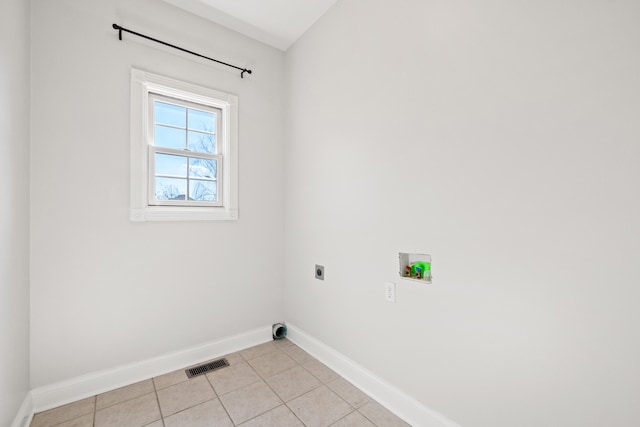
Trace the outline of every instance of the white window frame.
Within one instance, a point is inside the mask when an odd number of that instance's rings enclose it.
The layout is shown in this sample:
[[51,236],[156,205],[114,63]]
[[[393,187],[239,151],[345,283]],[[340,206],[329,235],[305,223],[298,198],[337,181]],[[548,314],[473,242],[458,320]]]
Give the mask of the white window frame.
[[[131,69],[131,163],[131,198],[130,221],[180,221],[203,220],[238,220],[238,98],[234,95],[135,69]],[[211,107],[220,110],[220,125],[216,130],[216,143],[219,148],[218,177],[221,181],[218,191],[219,206],[194,202],[173,203],[169,206],[153,200],[150,183],[153,172],[153,131],[151,101],[154,95],[164,96],[188,103]]]

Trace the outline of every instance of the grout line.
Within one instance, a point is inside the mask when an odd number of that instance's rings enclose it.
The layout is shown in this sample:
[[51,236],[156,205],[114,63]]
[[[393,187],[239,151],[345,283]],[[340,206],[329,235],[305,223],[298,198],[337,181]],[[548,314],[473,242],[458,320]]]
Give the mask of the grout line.
[[[314,358],[312,360],[308,361],[303,364],[300,365],[323,384],[327,384],[339,378],[343,378],[336,372],[321,362]],[[324,381],[315,374],[308,368],[305,365],[314,361],[318,363],[324,367],[325,368],[334,373],[336,376],[327,380],[328,381]]]
[[249,422],[256,419],[265,414],[269,412],[277,409],[281,407],[284,407],[291,412],[293,416],[301,422],[303,426],[306,426],[297,416],[284,402],[282,404],[268,410],[251,418],[244,421],[240,424],[238,425],[241,425]]
[[[280,397],[259,373],[250,365],[249,365],[252,370],[257,373],[261,380],[250,384],[251,385],[261,382],[265,384],[274,394],[279,401],[283,404],[285,404],[285,402]],[[265,411],[261,413],[257,414],[253,417],[240,423],[240,424],[245,423],[262,415],[282,405],[278,405]],[[238,390],[248,386],[244,386],[238,389],[236,390]]]
[[[254,381],[221,393],[216,392],[214,386],[214,390],[219,398],[222,396],[232,393],[241,389],[262,381],[264,381],[262,378],[248,362],[244,362],[239,364],[237,364],[233,366],[238,366],[243,364],[243,363],[247,365],[249,369],[251,369],[258,378],[258,379]],[[210,380],[208,377],[206,379]]]
[[[219,396],[212,383],[207,373],[201,375],[204,376],[206,378],[207,382],[211,388],[214,393],[215,398],[219,398]],[[229,365],[228,367],[230,367]]]
[[[306,424],[300,418],[293,409],[289,406],[288,402],[285,402],[285,405],[290,412],[304,425],[306,426]],[[296,399],[298,398],[293,398],[295,399],[290,400],[290,402]],[[298,397],[300,397],[299,395]]]
[[[274,343],[273,345],[273,340],[269,342],[263,343],[256,346],[250,347],[246,349],[238,351],[237,353],[244,359],[248,362],[255,359],[262,357],[277,350],[279,351],[279,349]],[[250,359],[240,353],[247,350],[248,350],[252,348],[259,347],[259,346],[263,346],[266,348],[272,348],[272,350],[267,350],[267,351],[256,356]]]
[[[51,427],[55,427],[68,422],[73,421],[91,414],[92,413],[88,412],[87,413],[72,417],[72,418],[68,419],[64,419],[52,425],[46,424]],[[69,405],[76,403],[80,401],[76,401],[65,405],[45,411],[43,411],[37,414],[43,414],[50,411]],[[95,400],[96,396],[92,396],[94,399],[94,424],[95,422]],[[31,422],[28,427],[30,427],[33,422],[33,418]],[[86,400],[90,398],[89,396],[88,398],[82,399],[80,400]]]
[[209,399],[204,401],[188,407],[174,413],[170,414],[165,417],[162,417],[163,424],[164,426],[164,420],[165,418],[169,418],[175,415],[192,409],[196,407],[215,400],[219,400],[219,399],[215,397],[211,399]]
[[[107,409],[117,405],[131,401],[147,395],[153,393],[155,390],[155,384],[151,378],[130,384],[126,386],[120,387],[116,389],[108,391],[104,393],[100,393],[100,395],[105,394],[110,393],[114,391],[122,389],[138,384],[142,382],[151,381],[153,385],[154,389],[153,391],[148,391],[138,395],[133,396],[121,401],[115,402],[101,408],[99,409],[102,410]],[[95,395],[96,400],[95,405],[96,406],[95,411],[96,412],[98,411],[97,406],[97,398],[99,395]]]
[[342,420],[351,415],[355,412],[358,412],[357,409],[354,410],[348,413],[342,417],[330,424],[329,427],[333,426],[333,425],[341,420]]
[[214,387],[213,386],[209,377],[205,373],[205,376],[211,387],[213,389],[218,401],[219,401],[223,409],[227,415],[229,419],[234,426],[236,426],[236,424],[225,405],[221,398],[222,394],[218,394]]
[[[214,400],[218,398],[217,394],[207,379],[207,382],[210,386],[214,394],[214,397],[200,402],[195,403],[176,412],[167,415],[166,418],[167,418],[176,414],[195,407],[207,402]],[[160,407],[159,398],[157,392],[156,391],[156,395],[158,402],[158,403]],[[196,379],[201,376],[191,378],[190,381]],[[162,413],[162,410],[161,412],[161,416],[163,419],[165,418]],[[160,389],[163,390],[165,389]]]
[[[289,406],[289,402],[290,402],[299,398],[310,392],[309,390],[309,392],[302,394],[302,395],[292,399],[288,402],[285,402],[284,404],[287,408],[302,424],[306,426],[306,425],[299,417],[293,409]],[[316,389],[311,390],[312,391]]]
[[[216,397],[231,422],[234,426],[236,425],[231,416],[229,412],[220,398],[221,394],[218,394],[213,385],[208,375],[206,373],[205,376],[209,384],[213,390]],[[231,367],[231,365],[228,366]]]
[[[356,410],[357,410],[361,407],[365,406],[368,402],[372,400],[368,395],[358,388],[356,387],[341,376],[338,377],[330,381],[325,384],[331,391],[337,395],[348,404]],[[365,396],[367,400],[359,406],[354,405],[344,397],[336,390],[333,389],[329,384],[333,383],[340,380],[342,380],[353,387]]]
[[[289,402],[284,402],[284,404],[287,408],[298,420],[303,426],[307,426],[289,404],[295,400],[301,398],[301,397],[314,391],[325,385],[321,380],[311,373],[308,369],[303,366],[303,364],[292,358],[297,364],[314,378],[317,379],[319,384],[311,389],[303,393],[299,396],[294,397],[294,398],[289,400]],[[309,354],[309,356],[311,359],[304,363],[309,362],[313,360],[318,360]],[[290,340],[291,345],[295,345]],[[303,351],[305,350],[299,349]]]
[[97,395],[95,395],[94,398],[94,408],[93,419],[92,426],[95,427],[96,422],[97,408]]
[[[324,386],[330,392],[335,394],[338,398],[346,403],[346,404],[354,410],[350,412],[343,417],[335,421],[332,424],[347,416],[353,412],[358,410],[327,385],[329,382],[325,383],[320,379],[318,378],[309,371],[303,365],[296,361],[296,363],[308,372],[311,376],[315,378],[319,381],[319,385],[305,392],[300,395],[289,400],[289,402],[285,402],[285,406],[298,418],[303,425],[306,425],[297,415],[293,409],[289,405],[289,403],[302,397],[319,389]],[[337,377],[329,381],[330,382],[334,381],[335,379],[342,378],[338,375]],[[312,360],[310,361],[316,361],[318,360],[311,356]],[[309,361],[304,363],[311,362]]]
[[[162,388],[157,388],[157,390],[163,390],[181,384],[190,380],[190,378],[185,379],[187,380],[180,381],[176,383],[168,385],[169,386],[160,387]],[[154,388],[155,386],[155,381],[154,383]]]
[[221,405],[225,411],[229,419],[234,426],[236,426],[237,425],[231,416],[222,399],[218,398],[219,402],[220,400]]
[[[266,384],[267,386],[282,403],[282,405],[279,405],[274,408],[272,408],[265,412],[257,415],[249,420],[243,422],[247,422],[281,406],[285,406],[294,416],[294,417],[300,421],[303,426],[307,426],[295,413],[279,395],[273,388],[266,380],[266,378],[264,378],[247,362],[249,364],[250,368],[254,370],[258,375],[258,376],[262,378],[262,382]],[[288,370],[295,368],[296,366],[287,369],[283,371],[271,375],[271,377],[279,374]],[[282,350],[281,350],[274,344],[277,350],[286,355]],[[295,362],[297,366],[302,366],[298,362],[291,358]]]
[[155,382],[152,377],[151,380],[153,386],[154,392],[156,399],[160,416],[160,419],[162,423],[163,427],[165,427],[164,417],[162,413],[162,411],[159,400],[158,392]]
[[[374,420],[370,419],[367,415],[363,413],[358,410],[358,411],[362,416],[373,424],[377,427],[378,427],[378,425]],[[367,402],[367,404],[370,403],[371,401],[370,399],[370,402]],[[362,406],[362,407],[366,406],[366,404]],[[395,414],[394,415],[395,417]]]
[[[302,394],[291,399],[287,402],[282,399],[280,399],[284,402],[284,406],[293,414],[296,419],[298,419],[303,426],[307,426],[304,422],[289,405],[290,402],[299,398],[325,385],[318,379],[309,372],[311,376],[319,381],[319,385],[306,392],[302,393]],[[292,358],[297,365],[297,366],[308,372],[301,363],[296,360]],[[313,360],[317,360],[311,356]],[[267,383],[268,387],[270,385]],[[289,368],[292,369],[294,368]],[[275,389],[274,392],[275,394]]]
[[234,423],[235,426],[243,424],[255,419],[283,405],[281,404],[267,410],[258,414],[253,417],[243,421],[239,424],[236,424]]

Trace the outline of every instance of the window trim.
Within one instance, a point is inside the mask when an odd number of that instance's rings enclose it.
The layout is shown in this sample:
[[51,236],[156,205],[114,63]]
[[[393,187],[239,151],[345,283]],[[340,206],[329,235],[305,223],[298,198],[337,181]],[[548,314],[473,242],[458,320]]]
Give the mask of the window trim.
[[[131,158],[130,221],[179,221],[202,220],[238,220],[238,96],[132,68],[131,73],[131,128],[130,140]],[[150,118],[150,94],[156,94],[189,102],[213,107],[221,110],[221,127],[217,131],[216,143],[221,147],[222,161],[217,167],[221,169],[222,187],[221,206],[177,206],[151,205],[149,197],[150,153],[150,132],[149,128]]]

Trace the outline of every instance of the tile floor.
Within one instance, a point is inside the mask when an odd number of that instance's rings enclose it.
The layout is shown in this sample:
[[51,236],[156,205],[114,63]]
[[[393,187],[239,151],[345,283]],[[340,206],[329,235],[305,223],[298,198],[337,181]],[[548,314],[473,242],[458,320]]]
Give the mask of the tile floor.
[[263,344],[226,356],[230,366],[188,380],[183,369],[34,415],[31,427],[199,427],[203,426],[282,427],[361,427],[409,426],[334,372],[288,340],[284,339]]

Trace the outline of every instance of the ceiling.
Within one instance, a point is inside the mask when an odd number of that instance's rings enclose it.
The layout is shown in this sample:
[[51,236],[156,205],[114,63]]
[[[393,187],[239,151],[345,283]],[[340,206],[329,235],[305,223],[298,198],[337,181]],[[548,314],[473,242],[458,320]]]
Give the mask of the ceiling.
[[163,0],[166,2],[241,33],[247,36],[279,49],[285,51],[334,4],[337,0]]

